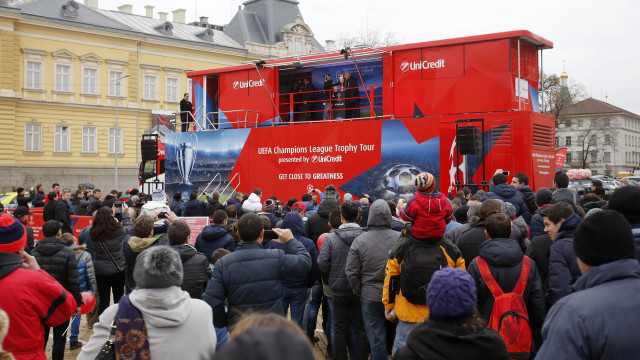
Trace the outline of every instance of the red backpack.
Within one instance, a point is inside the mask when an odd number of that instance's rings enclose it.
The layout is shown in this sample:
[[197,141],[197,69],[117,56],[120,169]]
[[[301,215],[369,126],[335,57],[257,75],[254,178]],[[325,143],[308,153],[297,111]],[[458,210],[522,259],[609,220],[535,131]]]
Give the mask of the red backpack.
[[498,331],[505,342],[508,351],[513,359],[529,359],[532,345],[532,337],[526,305],[522,296],[526,287],[531,265],[529,257],[524,256],[523,260],[521,273],[512,293],[504,293],[492,275],[486,261],[480,257],[476,257],[476,262],[481,275],[488,288],[495,299],[490,318],[487,327]]

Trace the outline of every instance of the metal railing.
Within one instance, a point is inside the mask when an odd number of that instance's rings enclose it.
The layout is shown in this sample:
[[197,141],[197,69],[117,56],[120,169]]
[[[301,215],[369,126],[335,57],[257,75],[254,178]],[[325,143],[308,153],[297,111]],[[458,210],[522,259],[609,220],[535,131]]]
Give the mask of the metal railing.
[[[206,113],[206,120],[207,130],[215,130],[219,129],[221,125],[229,124],[232,125],[237,124],[239,128],[244,128],[256,126],[258,125],[260,111],[240,109],[242,110],[233,110],[210,112]],[[221,114],[226,118],[226,122],[221,123]],[[251,121],[250,117],[254,116],[249,114],[255,114],[255,120]]]
[[216,173],[216,174],[208,184],[203,191],[199,194],[198,198],[200,198],[204,193],[205,195],[206,191],[213,182],[218,178],[219,180],[218,186],[212,191],[215,192],[216,192],[219,187],[221,186],[222,182],[222,177],[220,173]]
[[[240,173],[238,172],[230,179],[225,187],[220,193],[225,193],[225,192],[228,188],[230,184],[231,186],[232,181],[236,179],[236,176],[238,179],[238,184],[234,187],[232,193],[231,191],[229,196],[230,196],[234,194],[240,185],[241,184],[240,177]],[[227,201],[226,200],[224,204],[225,206],[227,205]]]

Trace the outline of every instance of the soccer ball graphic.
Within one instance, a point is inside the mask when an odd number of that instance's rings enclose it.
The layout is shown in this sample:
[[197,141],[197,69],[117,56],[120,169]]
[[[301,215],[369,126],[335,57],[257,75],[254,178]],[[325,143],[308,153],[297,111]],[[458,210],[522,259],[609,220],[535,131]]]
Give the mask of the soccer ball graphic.
[[394,166],[388,170],[383,177],[382,182],[386,190],[392,190],[400,196],[412,195],[416,192],[415,183],[416,176],[422,172],[419,168],[411,164],[400,164]]

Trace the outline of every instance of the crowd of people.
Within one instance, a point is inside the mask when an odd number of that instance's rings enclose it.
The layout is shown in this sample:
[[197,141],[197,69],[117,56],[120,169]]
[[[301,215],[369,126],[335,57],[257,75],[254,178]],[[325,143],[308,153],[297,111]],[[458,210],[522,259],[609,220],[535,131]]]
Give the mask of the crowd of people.
[[[101,355],[115,353],[113,358],[198,359],[322,359],[316,348],[318,314],[322,313],[322,328],[328,345],[325,354],[334,359],[526,359],[628,359],[637,353],[638,296],[640,287],[640,187],[625,186],[607,195],[595,180],[591,192],[582,197],[568,188],[569,179],[563,171],[555,174],[553,187],[531,190],[527,174],[515,174],[510,182],[499,168],[486,191],[463,188],[448,194],[437,192],[437,178],[426,172],[415,177],[416,194],[409,200],[390,201],[342,194],[332,185],[281,202],[274,196],[267,199],[259,188],[249,194],[235,193],[223,202],[219,193],[208,194],[202,201],[195,191],[186,202],[176,193],[170,201],[161,189],[148,196],[133,190],[126,199],[115,190],[103,198],[100,189],[70,191],[55,184],[47,195],[39,184],[27,198],[21,188],[20,208],[0,216],[0,290],[0,354],[19,359],[45,359],[45,346],[52,331],[52,359],[63,359],[68,336],[70,349],[82,349],[77,359],[94,359]],[[31,211],[27,204],[44,208],[43,240],[36,242],[26,220]],[[79,340],[80,321],[88,293],[94,294],[96,306],[84,316],[93,333],[86,344]],[[212,223],[193,239],[190,228],[179,216],[208,216]],[[92,215],[94,221],[75,238],[70,226],[70,214]]]

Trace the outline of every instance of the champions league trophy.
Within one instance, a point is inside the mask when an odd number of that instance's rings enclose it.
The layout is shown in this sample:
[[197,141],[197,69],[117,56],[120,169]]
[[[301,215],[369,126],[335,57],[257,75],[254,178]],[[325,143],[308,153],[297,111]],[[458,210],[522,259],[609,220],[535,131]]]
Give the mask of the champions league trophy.
[[177,134],[176,136],[174,145],[176,153],[176,160],[179,172],[182,178],[181,182],[177,184],[177,191],[181,192],[184,197],[188,198],[191,192],[198,189],[197,185],[191,184],[190,179],[191,173],[194,167],[197,155],[198,143],[198,139],[196,133],[191,133],[188,138],[183,140],[183,134]]

